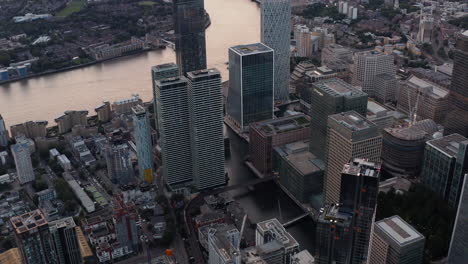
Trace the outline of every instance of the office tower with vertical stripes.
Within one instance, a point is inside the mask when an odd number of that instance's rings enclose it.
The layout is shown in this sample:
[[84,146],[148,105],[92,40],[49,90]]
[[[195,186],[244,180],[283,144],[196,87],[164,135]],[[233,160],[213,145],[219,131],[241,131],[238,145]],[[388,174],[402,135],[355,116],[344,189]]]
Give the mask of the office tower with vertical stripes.
[[153,154],[152,150],[151,129],[148,113],[144,107],[140,105],[132,107],[133,116],[134,134],[134,139],[136,144],[138,161],[140,179],[146,181],[144,182],[152,183],[154,178],[153,173]]
[[340,200],[340,192],[342,192],[342,181],[341,177],[343,168],[343,164],[347,163],[354,158],[365,158],[372,162],[376,162],[380,161],[382,142],[382,136],[379,129],[376,125],[354,111],[350,111],[329,116],[328,119],[327,137],[326,142],[327,146],[326,165],[326,173],[324,183],[324,196],[325,204],[336,203]]
[[156,91],[156,81],[159,80],[167,78],[176,77],[179,75],[178,72],[178,67],[176,64],[172,63],[165,63],[167,64],[163,64],[157,65],[152,67],[151,72],[152,77],[153,97],[154,114],[155,124],[155,129],[159,131],[158,124],[157,112]]
[[223,124],[223,102],[221,84],[221,76],[218,70],[214,69],[209,69],[190,72],[186,74],[188,82],[188,106],[190,117],[191,154],[193,170],[194,183],[194,187],[198,190],[224,185],[226,181],[224,163],[224,147]]
[[290,62],[290,36],[291,29],[290,25],[291,15],[291,0],[261,0],[261,42],[274,50],[275,73],[274,80],[274,97],[275,101],[286,101],[289,97]]
[[79,264],[83,263],[83,259],[81,254],[76,231],[76,225],[72,217],[67,217],[55,221],[49,222],[49,228],[51,236],[51,243],[56,253],[56,262],[51,263],[64,264]]
[[35,177],[31,157],[31,153],[29,148],[26,143],[18,143],[11,146],[11,151],[14,158],[16,169],[18,179],[20,184],[24,184],[29,182],[34,181]]
[[163,170],[163,175],[166,182],[172,189],[184,188],[192,184],[193,179],[192,162],[190,130],[190,122],[188,96],[188,80],[184,77],[176,77],[156,80],[156,92],[157,110],[160,134],[159,144],[161,148]]

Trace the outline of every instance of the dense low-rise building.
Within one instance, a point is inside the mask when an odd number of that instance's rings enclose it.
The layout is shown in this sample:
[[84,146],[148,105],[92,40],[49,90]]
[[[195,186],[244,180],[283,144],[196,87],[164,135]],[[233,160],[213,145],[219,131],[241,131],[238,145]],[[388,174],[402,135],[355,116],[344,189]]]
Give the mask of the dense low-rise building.
[[71,111],[66,111],[63,115],[59,117],[54,120],[57,124],[58,128],[58,133],[63,134],[71,131],[73,127],[78,125],[86,127],[88,124],[87,117],[88,113],[89,112],[84,110],[80,111],[76,111],[70,110]]

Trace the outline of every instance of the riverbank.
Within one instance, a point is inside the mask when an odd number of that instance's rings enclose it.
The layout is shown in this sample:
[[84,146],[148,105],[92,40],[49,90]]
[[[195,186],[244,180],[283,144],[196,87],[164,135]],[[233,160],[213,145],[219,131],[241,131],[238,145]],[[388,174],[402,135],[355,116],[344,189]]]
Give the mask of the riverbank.
[[163,49],[162,46],[159,48],[148,48],[130,52],[127,53],[122,55],[110,58],[99,60],[94,61],[77,65],[69,66],[64,68],[44,71],[45,72],[36,73],[25,76],[4,81],[0,81],[0,85],[7,84],[32,78],[44,76],[62,72],[69,71],[101,63],[114,60],[125,57],[127,57],[148,52],[151,51],[165,49],[166,47],[165,45]]

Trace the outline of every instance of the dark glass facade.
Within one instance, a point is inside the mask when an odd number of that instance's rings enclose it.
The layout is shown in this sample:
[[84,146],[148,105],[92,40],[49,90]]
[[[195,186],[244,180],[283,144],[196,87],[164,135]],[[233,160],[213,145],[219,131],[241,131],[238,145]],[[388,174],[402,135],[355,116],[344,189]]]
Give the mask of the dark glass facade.
[[462,192],[455,222],[455,224],[452,235],[448,257],[448,263],[453,264],[463,264],[467,262],[468,256],[468,239],[467,241],[468,233],[468,173],[464,177]]
[[175,28],[176,61],[179,68],[179,74],[182,75],[188,72],[199,70],[206,69],[207,65],[206,60],[206,50],[205,27],[206,23],[204,5],[204,0],[173,0],[173,16]]
[[230,79],[228,99],[228,114],[242,127],[247,127],[250,123],[270,119],[273,117],[273,91],[274,65],[273,50],[259,43],[239,48],[234,47],[229,50],[230,73]]

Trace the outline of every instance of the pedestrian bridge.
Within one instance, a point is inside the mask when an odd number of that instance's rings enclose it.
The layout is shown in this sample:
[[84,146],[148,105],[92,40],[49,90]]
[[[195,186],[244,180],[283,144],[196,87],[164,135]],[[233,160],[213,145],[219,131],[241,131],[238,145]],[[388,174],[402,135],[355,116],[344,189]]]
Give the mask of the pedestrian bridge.
[[313,218],[313,213],[311,212],[306,212],[284,223],[283,222],[283,227],[287,228],[288,227],[309,216],[312,216]]

